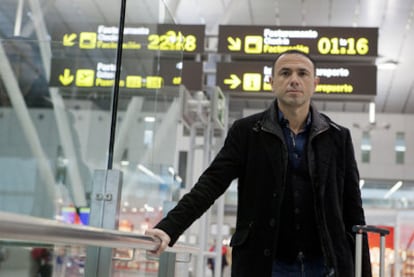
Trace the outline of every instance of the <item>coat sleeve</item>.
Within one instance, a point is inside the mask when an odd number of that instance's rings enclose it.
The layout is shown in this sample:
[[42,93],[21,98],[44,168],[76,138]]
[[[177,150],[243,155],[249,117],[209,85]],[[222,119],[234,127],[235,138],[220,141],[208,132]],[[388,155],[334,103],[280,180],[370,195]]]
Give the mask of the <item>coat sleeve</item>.
[[191,190],[183,196],[174,208],[154,227],[163,230],[170,236],[171,240],[169,246],[173,246],[181,234],[212,205],[219,196],[223,194],[230,184],[233,179],[237,178],[240,166],[241,148],[240,144],[241,136],[240,128],[237,128],[237,122],[235,122],[229,131],[222,148],[209,166],[202,174]]
[[[363,209],[361,193],[359,185],[359,172],[357,167],[357,163],[355,159],[354,149],[350,133],[347,128],[345,131],[345,156],[346,165],[344,193],[344,198],[343,202],[344,204],[343,215],[345,224],[346,232],[354,237],[355,242],[355,235],[352,230],[353,225],[366,225],[364,211]],[[363,240],[362,267],[362,276],[369,277],[372,275],[371,270],[370,256],[367,235],[364,233]],[[353,247],[353,251],[355,252],[355,247]]]

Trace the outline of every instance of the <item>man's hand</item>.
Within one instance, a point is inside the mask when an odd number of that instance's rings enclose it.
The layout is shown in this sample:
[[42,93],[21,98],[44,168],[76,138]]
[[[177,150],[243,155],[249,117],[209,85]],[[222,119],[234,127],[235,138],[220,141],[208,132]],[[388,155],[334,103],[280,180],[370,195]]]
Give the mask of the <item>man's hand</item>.
[[155,238],[160,240],[160,244],[159,244],[158,248],[149,252],[151,253],[158,256],[166,249],[171,240],[171,239],[168,234],[163,231],[163,230],[154,228],[156,229],[150,229],[146,230],[145,235],[151,236]]

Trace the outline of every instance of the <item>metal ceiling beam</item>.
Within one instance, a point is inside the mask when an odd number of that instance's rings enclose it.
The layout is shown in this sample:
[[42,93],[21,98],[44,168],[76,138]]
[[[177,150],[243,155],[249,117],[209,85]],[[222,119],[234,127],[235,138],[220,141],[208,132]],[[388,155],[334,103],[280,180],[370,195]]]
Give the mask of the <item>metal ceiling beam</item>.
[[[176,17],[176,14],[179,4],[180,6],[181,0],[161,0],[160,3],[160,12],[163,7],[165,11],[170,15],[173,20],[174,24],[178,24]],[[164,22],[164,18],[162,21],[160,17],[160,23]]]

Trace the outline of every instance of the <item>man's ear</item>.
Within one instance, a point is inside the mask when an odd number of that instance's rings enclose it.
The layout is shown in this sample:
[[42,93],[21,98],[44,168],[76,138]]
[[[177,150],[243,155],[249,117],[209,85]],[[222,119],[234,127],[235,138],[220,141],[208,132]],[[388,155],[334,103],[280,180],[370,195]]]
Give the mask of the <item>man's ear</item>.
[[319,84],[320,80],[320,79],[317,75],[314,80],[314,85],[316,90],[316,86]]

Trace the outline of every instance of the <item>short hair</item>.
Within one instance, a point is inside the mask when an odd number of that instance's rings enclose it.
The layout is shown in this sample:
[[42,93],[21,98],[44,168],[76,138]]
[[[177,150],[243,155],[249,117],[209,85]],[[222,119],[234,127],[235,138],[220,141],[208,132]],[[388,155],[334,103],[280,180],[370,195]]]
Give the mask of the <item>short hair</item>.
[[314,59],[311,56],[304,52],[299,50],[293,49],[280,53],[281,54],[277,55],[273,62],[272,69],[272,76],[274,76],[275,65],[277,61],[278,61],[281,56],[288,54],[297,54],[301,55],[305,57],[309,60],[310,60],[314,68],[314,72],[316,76],[316,63]]

